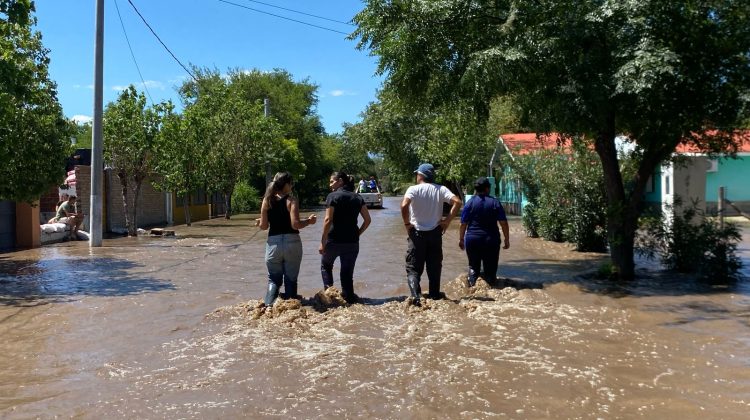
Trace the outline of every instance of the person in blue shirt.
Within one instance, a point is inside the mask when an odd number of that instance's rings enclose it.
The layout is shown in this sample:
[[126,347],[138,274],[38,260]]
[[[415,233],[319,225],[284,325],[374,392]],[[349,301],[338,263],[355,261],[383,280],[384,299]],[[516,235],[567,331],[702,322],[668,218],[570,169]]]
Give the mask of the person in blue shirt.
[[466,251],[469,264],[468,282],[470,287],[474,286],[481,272],[481,268],[485,268],[482,276],[486,281],[491,283],[496,281],[500,249],[500,237],[498,223],[502,229],[504,239],[503,250],[510,247],[509,236],[509,227],[504,209],[498,200],[489,195],[490,183],[486,177],[480,177],[475,182],[475,195],[467,202],[462,211],[459,238],[459,248]]

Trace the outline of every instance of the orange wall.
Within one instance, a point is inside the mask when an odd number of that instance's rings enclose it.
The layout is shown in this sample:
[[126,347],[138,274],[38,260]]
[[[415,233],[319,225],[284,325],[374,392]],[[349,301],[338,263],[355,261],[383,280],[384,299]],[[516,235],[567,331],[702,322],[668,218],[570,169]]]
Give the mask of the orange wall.
[[32,205],[20,202],[16,203],[16,248],[36,248],[41,246],[40,214],[38,201]]

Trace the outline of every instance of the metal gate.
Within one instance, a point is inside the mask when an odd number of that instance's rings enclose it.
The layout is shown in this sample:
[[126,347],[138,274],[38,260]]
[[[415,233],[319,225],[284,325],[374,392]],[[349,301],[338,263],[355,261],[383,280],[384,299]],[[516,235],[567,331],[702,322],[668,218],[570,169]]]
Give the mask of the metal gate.
[[16,216],[15,212],[16,206],[15,202],[11,201],[0,201],[0,251],[5,251],[14,250],[16,243],[16,233],[15,229],[16,225]]

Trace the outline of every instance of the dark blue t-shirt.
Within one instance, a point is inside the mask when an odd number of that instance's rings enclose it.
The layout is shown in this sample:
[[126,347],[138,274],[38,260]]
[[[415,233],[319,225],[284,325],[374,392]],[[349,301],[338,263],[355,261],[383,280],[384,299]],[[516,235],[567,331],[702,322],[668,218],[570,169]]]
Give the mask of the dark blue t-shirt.
[[489,236],[495,238],[499,238],[499,234],[498,221],[506,221],[507,219],[503,208],[499,201],[492,196],[484,195],[475,195],[467,202],[462,211],[461,216],[461,224],[465,223],[468,225],[466,235],[476,235]]
[[362,206],[366,204],[363,199],[359,194],[341,188],[329,194],[326,200],[326,206],[334,208],[333,215],[332,225],[328,235],[328,240],[337,243],[353,243],[359,241],[358,214],[359,216]]

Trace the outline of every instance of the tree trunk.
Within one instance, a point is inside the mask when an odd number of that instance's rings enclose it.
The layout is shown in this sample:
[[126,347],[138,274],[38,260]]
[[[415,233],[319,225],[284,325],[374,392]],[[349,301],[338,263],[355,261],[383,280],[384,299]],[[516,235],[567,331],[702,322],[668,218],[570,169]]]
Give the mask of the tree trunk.
[[229,220],[231,216],[232,211],[231,206],[231,199],[233,191],[233,189],[228,190],[230,191],[224,192],[225,210],[225,219]]
[[136,180],[135,185],[133,201],[133,205],[131,210],[132,214],[132,231],[128,232],[130,236],[137,236],[138,232],[137,214],[138,208],[139,197],[142,184],[142,180]]
[[190,210],[188,202],[189,197],[185,196],[183,200],[183,207],[184,211],[185,223],[187,226],[191,226],[191,219]]
[[131,222],[129,213],[128,198],[128,183],[127,176],[123,172],[119,172],[118,176],[121,186],[121,192],[123,200],[123,208],[125,220],[125,226],[128,233],[129,234],[131,230]]
[[628,280],[634,278],[634,242],[637,217],[626,196],[622,176],[620,170],[615,141],[614,114],[607,121],[607,127],[598,134],[595,140],[595,149],[601,160],[606,188],[608,205],[607,218],[608,240],[611,260],[614,276],[622,280]]

